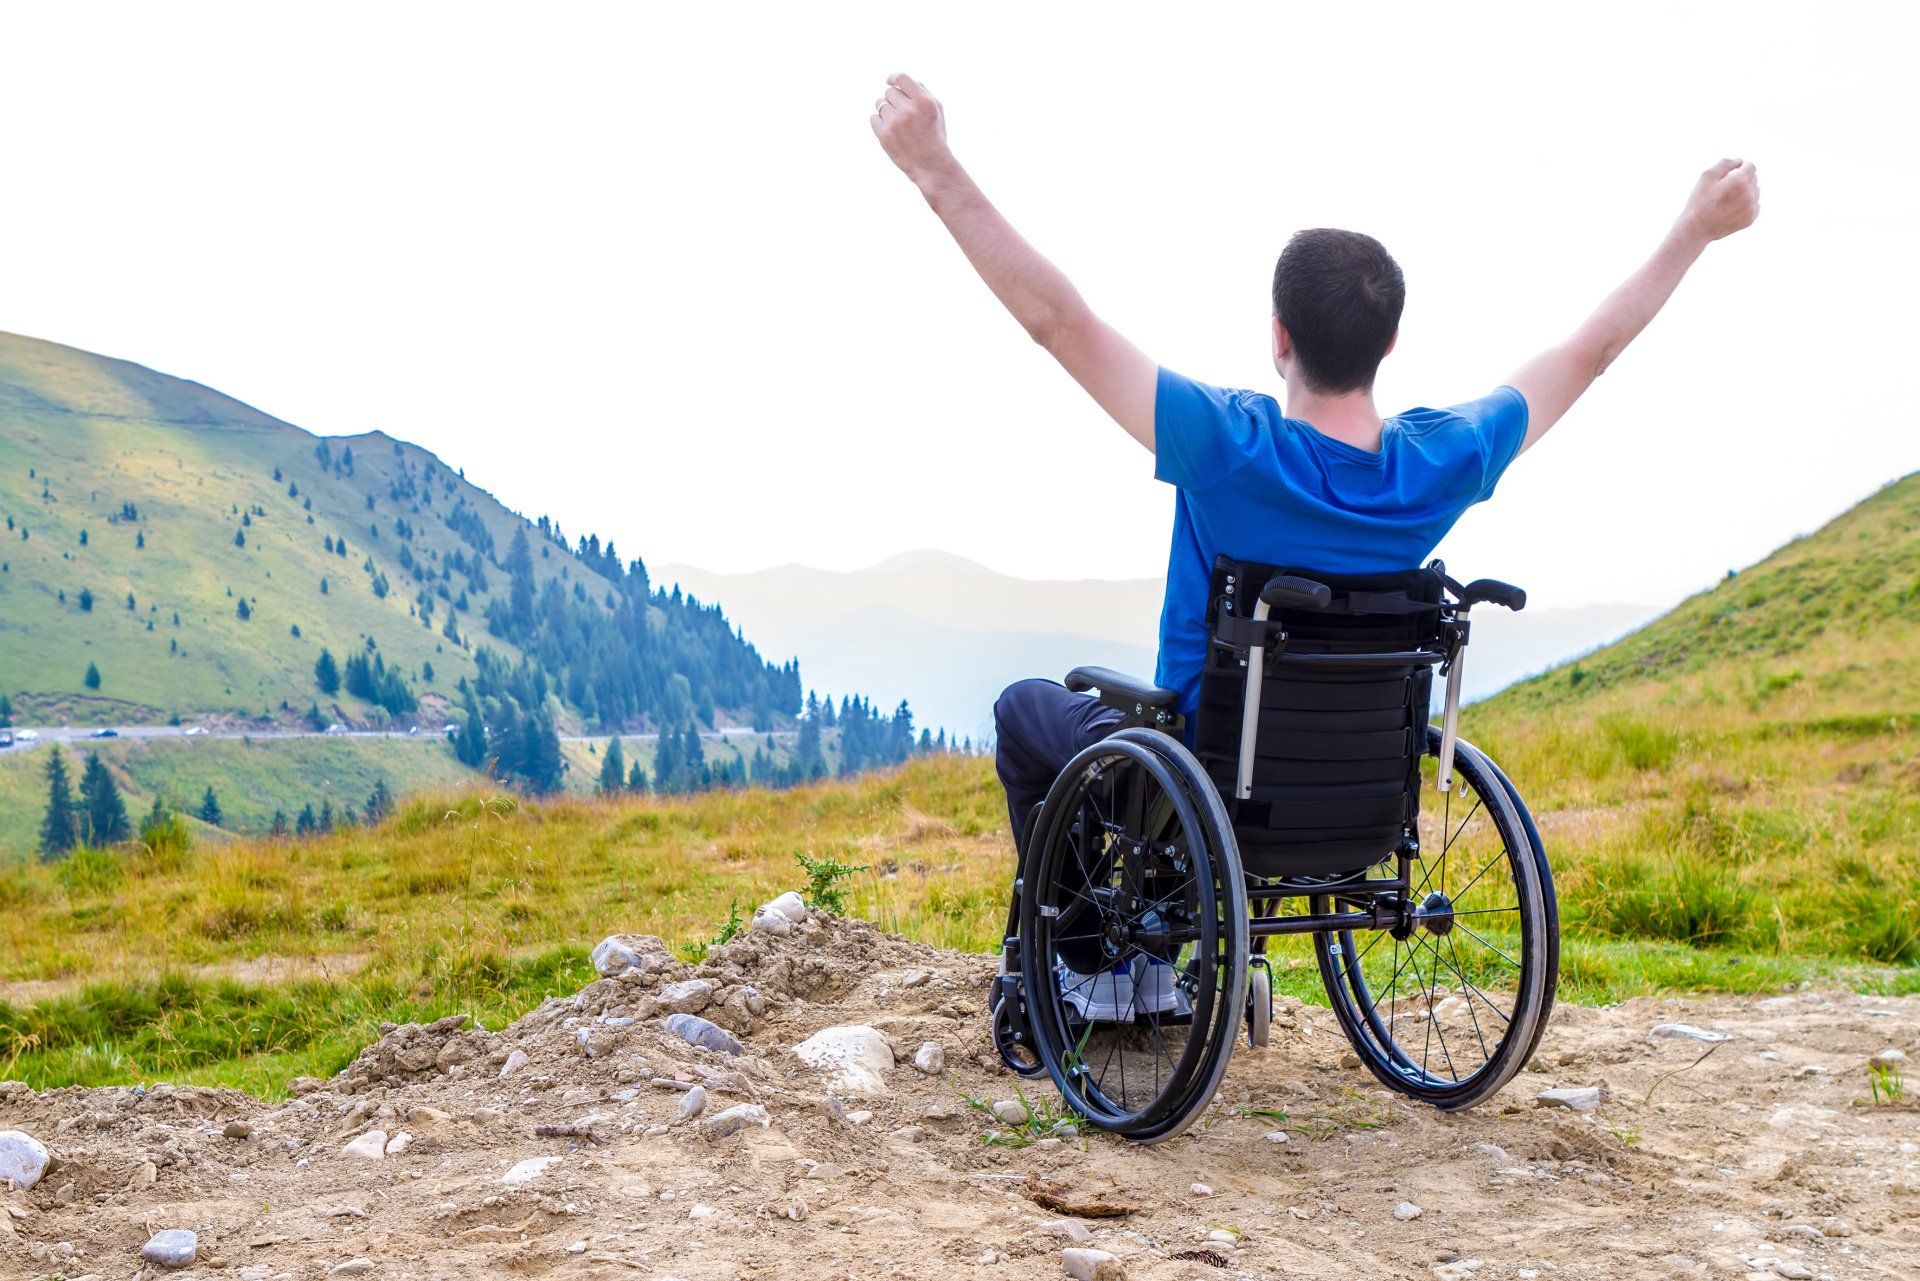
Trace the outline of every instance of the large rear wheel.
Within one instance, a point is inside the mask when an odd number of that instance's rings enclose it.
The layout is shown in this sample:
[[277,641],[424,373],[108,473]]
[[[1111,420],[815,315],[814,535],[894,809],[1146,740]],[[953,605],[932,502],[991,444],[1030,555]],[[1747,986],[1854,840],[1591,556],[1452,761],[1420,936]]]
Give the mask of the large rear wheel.
[[[1336,1016],[1362,1062],[1380,1081],[1397,1091],[1448,1110],[1473,1106],[1502,1088],[1532,1055],[1550,1010],[1558,962],[1558,921],[1543,849],[1508,782],[1482,753],[1462,740],[1456,748],[1454,785],[1444,794],[1432,790],[1439,735],[1433,733],[1425,766],[1419,851],[1401,924],[1392,929],[1336,932],[1315,936],[1317,960]],[[1314,899],[1315,912],[1351,907],[1334,891]],[[1372,869],[1375,877],[1395,874],[1391,864]]]
[[1165,734],[1129,728],[1083,750],[1061,771],[1045,804],[1021,877],[1019,926],[1022,977],[1034,1049],[1068,1106],[1094,1126],[1142,1142],[1156,1142],[1180,1133],[1200,1115],[1218,1088],[1247,1009],[1248,905],[1236,842],[1216,789],[1187,748]]

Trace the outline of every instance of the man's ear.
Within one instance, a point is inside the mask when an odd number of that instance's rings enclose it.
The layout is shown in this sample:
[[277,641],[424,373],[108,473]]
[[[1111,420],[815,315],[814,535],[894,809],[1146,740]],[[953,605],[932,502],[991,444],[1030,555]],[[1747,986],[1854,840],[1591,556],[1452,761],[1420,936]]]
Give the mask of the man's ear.
[[1397,344],[1398,333],[1397,328],[1393,335],[1390,339],[1388,347],[1384,353],[1382,359],[1391,354]]
[[1290,357],[1293,344],[1289,333],[1277,315],[1272,320],[1273,344],[1273,358],[1277,369]]

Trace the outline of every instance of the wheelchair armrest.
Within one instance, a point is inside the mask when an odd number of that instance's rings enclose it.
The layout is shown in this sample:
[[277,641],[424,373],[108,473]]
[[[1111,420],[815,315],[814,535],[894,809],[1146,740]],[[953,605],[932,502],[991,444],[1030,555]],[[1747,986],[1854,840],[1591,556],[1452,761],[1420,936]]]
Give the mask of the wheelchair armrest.
[[1149,682],[1098,666],[1081,666],[1067,673],[1064,684],[1068,690],[1079,693],[1097,689],[1100,702],[1130,714],[1137,707],[1149,709],[1170,710],[1178,704],[1178,691],[1156,686]]
[[1475,580],[1459,590],[1459,604],[1466,606],[1481,603],[1492,603],[1516,612],[1524,609],[1527,597],[1524,589],[1492,579]]
[[1325,609],[1331,602],[1331,589],[1325,584],[1303,577],[1288,575],[1277,575],[1267,581],[1260,594],[1260,600],[1274,608],[1311,609]]

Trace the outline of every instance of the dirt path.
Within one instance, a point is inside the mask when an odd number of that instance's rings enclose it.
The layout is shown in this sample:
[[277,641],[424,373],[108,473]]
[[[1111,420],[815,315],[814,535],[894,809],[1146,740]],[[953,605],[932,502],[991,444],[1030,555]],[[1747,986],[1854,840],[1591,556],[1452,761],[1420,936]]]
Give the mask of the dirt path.
[[[198,1261],[182,1275],[420,1278],[540,1277],[1008,1279],[1062,1277],[1062,1248],[1083,1243],[1118,1256],[1129,1278],[1913,1277],[1920,1274],[1920,1118],[1911,1107],[1867,1107],[1866,1057],[1892,1048],[1920,1058],[1920,1000],[1817,993],[1560,1008],[1533,1067],[1493,1103],[1461,1116],[1405,1105],[1351,1066],[1329,1012],[1287,1004],[1266,1051],[1241,1050],[1204,1125],[1156,1149],[1066,1137],[1010,1148],[981,1139],[1012,1136],[965,1100],[1011,1098],[1014,1082],[991,1065],[982,1010],[989,961],[921,948],[857,923],[813,921],[782,940],[753,933],[706,963],[603,981],[496,1034],[444,1026],[396,1029],[340,1076],[276,1107],[236,1094],[191,1089],[30,1091],[0,1086],[0,1129],[25,1129],[52,1148],[56,1165],[34,1189],[0,1194],[0,1276],[130,1277],[150,1231],[181,1227],[198,1233]],[[899,1058],[878,1096],[837,1091],[790,1049],[823,1026],[866,1023],[885,1035]],[[704,1013],[740,1034],[740,1056],[693,1049],[666,1031],[660,1010],[712,1000]],[[1536,1108],[1539,1089],[1593,1084],[1608,1091],[1598,1115]],[[412,1136],[404,1151],[377,1161],[341,1152],[371,1128]],[[1703,1042],[1648,1038],[1651,1027],[1675,1020],[1731,1035],[1702,1060]],[[769,1123],[714,1137],[707,1122],[738,1103],[763,1106]],[[681,1123],[679,1079],[708,1091],[703,1118]],[[925,1076],[907,1060],[928,1039],[944,1047],[945,1070]],[[714,990],[670,986],[695,976]]]

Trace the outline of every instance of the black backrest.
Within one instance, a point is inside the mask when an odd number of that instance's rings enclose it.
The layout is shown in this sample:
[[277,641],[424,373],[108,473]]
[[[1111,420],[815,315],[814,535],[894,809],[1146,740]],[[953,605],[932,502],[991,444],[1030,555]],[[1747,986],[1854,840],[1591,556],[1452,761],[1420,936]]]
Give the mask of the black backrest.
[[1349,670],[1266,664],[1250,799],[1235,799],[1246,676],[1242,652],[1220,641],[1217,626],[1223,608],[1235,618],[1250,619],[1261,589],[1274,574],[1295,574],[1330,586],[1333,603],[1325,610],[1279,610],[1273,616],[1287,632],[1287,654],[1384,653],[1440,648],[1443,579],[1430,569],[1358,577],[1221,559],[1213,567],[1208,618],[1216,633],[1201,680],[1194,736],[1195,752],[1226,797],[1247,872],[1262,877],[1312,875],[1362,870],[1390,856],[1417,820],[1420,764],[1425,750],[1433,667],[1422,662]]

